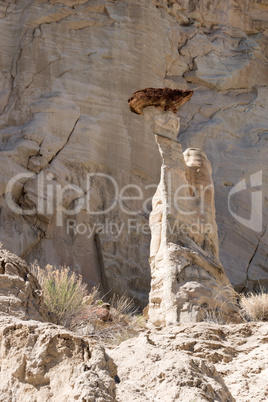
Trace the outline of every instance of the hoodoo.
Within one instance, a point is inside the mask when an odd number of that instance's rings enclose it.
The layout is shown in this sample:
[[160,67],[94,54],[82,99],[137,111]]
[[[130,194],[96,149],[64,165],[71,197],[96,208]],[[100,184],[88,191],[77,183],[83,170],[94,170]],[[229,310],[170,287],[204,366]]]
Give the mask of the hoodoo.
[[183,154],[181,146],[177,139],[181,119],[175,114],[178,108],[191,99],[193,91],[186,91],[152,88],[135,92],[130,98],[129,103],[131,111],[144,115],[151,127],[162,158],[161,177],[157,190],[152,202],[152,211],[150,217],[150,225],[152,237],[150,250],[151,286],[149,301],[149,317],[151,322],[157,326],[173,324],[180,322],[196,322],[204,320],[209,314],[223,322],[240,321],[235,300],[235,293],[219,260],[217,227],[215,219],[214,190],[211,165],[202,149],[194,148],[187,149]]

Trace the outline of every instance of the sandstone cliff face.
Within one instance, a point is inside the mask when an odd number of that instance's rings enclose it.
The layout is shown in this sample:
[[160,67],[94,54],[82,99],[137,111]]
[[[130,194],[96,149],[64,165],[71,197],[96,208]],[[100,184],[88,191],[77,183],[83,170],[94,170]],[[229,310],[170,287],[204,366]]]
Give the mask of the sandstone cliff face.
[[[129,94],[139,87],[163,83],[162,73],[165,69],[165,58],[159,56],[169,44],[168,38],[162,41],[168,26],[152,3],[144,2],[141,6],[139,1],[129,2],[93,1],[53,2],[27,1],[2,3],[2,38],[3,46],[1,64],[3,89],[1,125],[2,143],[1,217],[3,241],[6,247],[30,261],[36,258],[42,263],[68,264],[81,273],[90,285],[100,281],[105,291],[111,288],[119,293],[127,291],[142,303],[146,303],[150,280],[148,261],[149,245],[149,230],[144,234],[138,229],[140,225],[148,222],[148,216],[142,209],[143,202],[153,194],[154,188],[146,189],[146,185],[158,184],[159,162],[157,153],[152,149],[151,136],[147,136],[143,122],[136,123],[133,131],[133,119],[128,110],[127,101]],[[38,208],[36,215],[24,217],[9,209],[3,196],[8,182],[15,174],[32,172],[36,175],[32,177],[22,175],[12,190],[15,202],[26,210]],[[136,184],[144,190],[144,200],[120,204],[116,190],[120,191],[128,184]],[[61,214],[61,209],[72,210],[77,206],[72,204],[75,199],[78,204],[79,214]],[[54,200],[49,202],[48,186],[54,186],[52,193]],[[57,191],[65,187],[63,195],[56,200]],[[75,224],[68,226],[67,219],[73,219]],[[103,269],[108,283],[105,288]],[[123,196],[127,197],[130,190],[126,189]],[[99,213],[94,216],[88,210]]]
[[[240,288],[253,286],[260,280],[265,284],[268,279],[265,247],[268,243],[267,224],[267,173],[265,169],[267,142],[267,1],[233,1],[228,2],[201,0],[156,1],[138,0],[115,1],[103,0],[34,1],[26,0],[0,2],[1,55],[0,68],[1,99],[0,103],[1,155],[1,240],[8,249],[31,261],[37,258],[43,264],[68,264],[81,273],[90,285],[100,281],[104,292],[111,289],[119,293],[126,291],[142,305],[146,304],[150,285],[149,258],[150,230],[141,230],[148,222],[150,200],[159,181],[160,159],[157,148],[143,119],[130,113],[126,101],[131,93],[140,88],[169,86],[196,90],[191,103],[180,108],[181,124],[179,140],[183,148],[199,148],[204,150],[212,166],[220,244],[220,258],[232,283]],[[262,169],[263,205],[259,212],[263,212],[262,229],[257,232],[239,222],[228,210],[228,194],[235,184]],[[250,193],[246,191],[240,197],[231,199],[231,211],[245,219],[250,219]],[[136,196],[135,201],[119,197],[115,187],[122,190],[126,184],[134,184],[143,190],[142,200],[134,188],[125,188],[123,196]],[[12,188],[10,199],[5,196],[7,183],[18,173],[22,173]],[[16,207],[34,212],[26,216],[21,215]],[[8,205],[13,199],[13,211]]]

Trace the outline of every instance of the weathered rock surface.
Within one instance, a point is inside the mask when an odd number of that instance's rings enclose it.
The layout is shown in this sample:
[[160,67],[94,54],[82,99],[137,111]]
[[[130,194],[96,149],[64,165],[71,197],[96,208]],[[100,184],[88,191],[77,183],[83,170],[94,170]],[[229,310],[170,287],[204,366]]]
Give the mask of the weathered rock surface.
[[82,401],[94,401],[103,402],[115,400],[115,383],[116,367],[103,348],[85,338],[77,336],[63,328],[53,324],[30,321],[25,322],[15,318],[7,318],[0,321],[0,348],[1,362],[0,385],[0,401],[7,402],[25,402],[31,400],[39,402],[60,400],[65,402]]
[[[140,227],[148,224],[148,212],[142,210],[143,203],[154,193],[154,187],[145,187],[158,182],[159,155],[152,148],[150,135],[146,140],[146,130],[142,122],[135,124],[135,134],[131,128],[134,119],[129,114],[126,101],[131,93],[138,88],[150,85],[162,86],[166,60],[159,56],[160,48],[154,43],[161,43],[168,26],[152,3],[145,1],[141,2],[81,1],[55,2],[23,0],[19,2],[1,2],[1,31],[2,35],[1,80],[3,87],[1,126],[1,239],[6,247],[29,261],[36,259],[42,264],[67,264],[83,275],[84,279],[91,285],[101,282],[105,292],[112,289],[120,294],[126,291],[143,305],[147,304],[150,279],[148,257],[150,237],[149,230],[145,233]],[[144,199],[135,201],[119,200],[116,190],[120,191],[128,184],[134,184],[142,188]],[[6,186],[10,179],[18,173],[23,173],[11,191],[16,206],[22,207],[24,211],[11,211],[5,196]],[[76,207],[78,202],[79,212],[67,215],[63,210],[68,213]],[[163,52],[169,41],[167,37],[160,46]],[[123,193],[126,198],[134,190],[126,188]],[[53,186],[53,202],[49,197],[49,186]],[[25,210],[34,211],[32,215],[24,216]],[[103,212],[111,207],[110,212]]]
[[[109,348],[109,357],[104,349],[87,337],[82,337],[52,323],[26,319],[37,314],[35,308],[29,306],[29,315],[25,316],[25,304],[17,303],[15,308],[9,310],[10,315],[2,311],[6,304],[2,297],[6,295],[6,289],[0,288],[0,359],[1,363],[0,380],[0,402],[56,401],[71,402],[75,400],[104,402],[109,401],[185,401],[197,399],[201,401],[266,401],[268,396],[267,378],[268,356],[267,352],[268,328],[266,323],[250,323],[235,325],[220,325],[208,322],[170,326],[156,330],[156,328],[145,330],[139,337],[123,342],[116,349]],[[10,287],[8,295],[10,302],[17,293],[18,288],[23,289],[18,279],[25,278],[33,291],[40,288],[34,278],[30,276],[27,266],[17,257],[1,250],[1,279],[5,276],[13,280],[14,287]],[[42,305],[42,296],[40,296],[39,309]]]
[[124,342],[115,349],[109,352],[118,366],[118,372],[121,382],[117,386],[117,401],[123,401],[182,401],[217,401],[226,402],[237,401],[246,402],[250,400],[260,402],[268,399],[267,373],[268,361],[267,347],[268,325],[263,323],[253,323],[230,325],[220,325],[213,323],[197,323],[195,324],[183,324],[176,326],[170,326],[158,331],[150,330],[136,338]]
[[23,320],[27,320],[31,319],[41,321],[53,321],[53,317],[50,315],[42,297],[42,291],[38,282],[34,275],[30,271],[26,263],[16,256],[3,249],[0,249],[0,315],[17,317]]
[[62,327],[46,321],[51,321],[42,297],[39,284],[25,263],[19,258],[4,250],[0,250],[1,265],[0,310],[0,359],[1,363],[0,380],[0,401],[6,402],[51,401],[97,401],[102,402],[115,400],[115,383],[116,367],[112,360],[97,343],[85,338],[78,336]]
[[18,319],[8,318],[0,320],[0,346],[1,362],[0,385],[0,401],[26,401],[32,400],[39,401],[95,401],[115,401],[115,382],[113,378],[116,374],[116,366],[101,347],[84,338],[75,335],[61,327],[52,324],[33,321],[24,322]]
[[[154,87],[182,88],[195,91],[190,106],[185,105],[180,109],[181,125],[179,139],[183,149],[198,148],[203,149],[212,165],[215,188],[216,216],[219,230],[220,258],[232,283],[239,288],[249,288],[268,281],[266,250],[268,242],[267,219],[267,173],[265,169],[267,157],[267,96],[267,0],[193,1],[128,0],[124,1],[90,0],[47,1],[43,0],[0,1],[1,60],[0,65],[0,98],[1,240],[5,247],[30,261],[37,258],[41,264],[67,264],[83,275],[90,285],[101,281],[104,292],[111,289],[119,293],[126,292],[142,305],[147,303],[150,281],[148,258],[150,238],[149,230],[140,230],[148,221],[151,198],[159,181],[160,157],[142,118],[130,114],[126,101],[130,94],[139,88]],[[263,229],[258,233],[240,223],[228,211],[228,194],[237,182],[261,170],[263,186]],[[127,184],[139,186],[143,192],[143,200],[120,200],[110,179],[95,173],[109,174],[114,178],[120,190]],[[245,191],[240,197],[232,199],[232,209],[237,215],[250,219],[250,192]],[[16,207],[34,211],[33,215],[22,216],[16,208],[10,209],[5,195],[7,183],[18,173],[23,174],[14,185],[11,195]],[[123,196],[140,196],[135,189],[127,188]],[[53,203],[49,197],[48,186],[53,186]],[[38,191],[37,182],[41,183],[44,176],[44,189]],[[70,212],[78,205],[79,212],[68,215],[62,211]],[[88,182],[87,175],[93,173],[96,177]],[[100,214],[87,213],[89,209]],[[104,213],[112,205],[112,209]]]
[[[195,91],[190,105],[185,105],[181,111],[181,131],[178,138],[184,149],[194,147],[203,149],[211,162],[215,189],[216,216],[219,232],[220,258],[232,283],[237,285],[237,289],[258,287],[258,280],[267,285],[267,263],[265,255],[268,242],[267,228],[267,173],[265,169],[267,148],[267,79],[268,75],[267,52],[267,29],[268,25],[267,12],[267,1],[250,1],[246,3],[242,1],[217,2],[201,1],[179,1],[173,3],[167,10],[175,10],[187,17],[190,23],[185,29],[184,39],[180,41],[179,52],[180,68],[173,72],[166,78],[181,81],[180,77],[181,73],[186,81],[198,85],[188,86]],[[252,203],[250,183],[248,189],[232,198],[231,209],[238,216],[248,220],[248,227],[242,224],[230,214],[226,200],[231,189],[242,179],[249,181],[249,175],[262,172],[262,205],[255,206],[262,218],[262,227],[257,233],[250,228],[249,221],[254,209]]]
[[220,316],[223,322],[241,321],[237,314],[236,297],[224,270],[218,258],[218,236],[215,218],[214,195],[214,188],[211,176],[211,166],[203,151],[199,149],[187,149],[183,155],[180,143],[176,140],[181,121],[173,112],[164,112],[153,107],[147,107],[143,112],[152,129],[161,154],[162,162],[160,182],[153,200],[150,218],[150,225],[152,233],[150,252],[150,262],[152,279],[149,300],[149,318],[152,323],[158,326],[186,322],[202,321],[206,316],[208,310],[213,314]]

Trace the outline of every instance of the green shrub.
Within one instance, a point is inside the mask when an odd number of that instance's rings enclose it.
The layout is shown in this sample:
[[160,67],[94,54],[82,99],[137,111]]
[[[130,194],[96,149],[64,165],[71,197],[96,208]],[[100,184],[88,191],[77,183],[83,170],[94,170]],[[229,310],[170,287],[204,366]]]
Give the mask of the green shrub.
[[88,290],[87,285],[82,282],[82,277],[71,271],[69,267],[63,267],[55,268],[49,264],[44,269],[40,268],[36,263],[31,266],[33,272],[37,278],[42,288],[44,300],[49,310],[56,318],[59,324],[69,327],[75,316],[82,312],[86,307],[94,302],[98,292],[95,288],[90,293]]

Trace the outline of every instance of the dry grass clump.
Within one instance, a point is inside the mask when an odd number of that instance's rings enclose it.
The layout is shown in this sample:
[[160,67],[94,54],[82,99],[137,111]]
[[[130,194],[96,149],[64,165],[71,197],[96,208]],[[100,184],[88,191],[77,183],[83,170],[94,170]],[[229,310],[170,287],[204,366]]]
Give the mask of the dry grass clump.
[[111,299],[109,303],[105,303],[100,297],[99,289],[95,288],[89,291],[86,284],[82,282],[82,276],[71,271],[69,267],[62,267],[56,268],[48,264],[43,270],[37,263],[31,264],[31,270],[38,280],[42,289],[44,300],[49,310],[55,317],[58,323],[80,334],[97,338],[105,343],[109,343],[118,344],[124,340],[137,335],[139,329],[145,326],[145,321],[142,316],[138,316],[132,300],[124,295],[120,297],[115,295]]
[[260,293],[254,293],[252,292],[246,295],[242,295],[240,299],[240,305],[242,310],[242,314],[244,315],[246,319],[253,321],[268,321],[268,293],[267,293],[262,290]]
[[[202,308],[200,312],[201,321],[219,324],[219,325],[223,325],[231,323],[240,322],[241,320],[240,308],[237,302],[239,298],[238,293],[234,291],[232,285],[226,285],[222,289],[211,302],[203,303],[201,306]],[[228,311],[232,311],[232,313],[228,313]]]
[[215,309],[209,308],[208,309],[204,309],[201,313],[202,321],[211,323],[215,323],[221,325],[227,324],[226,323],[226,315],[220,310],[216,308]]
[[108,304],[99,299],[93,304],[87,307],[84,311],[77,315],[73,321],[73,329],[81,335],[94,337],[105,344],[116,345],[127,339],[137,336],[138,332],[144,328],[146,324],[145,320],[142,315],[137,314],[137,309],[134,308],[133,301],[125,295],[121,296],[113,295]]

